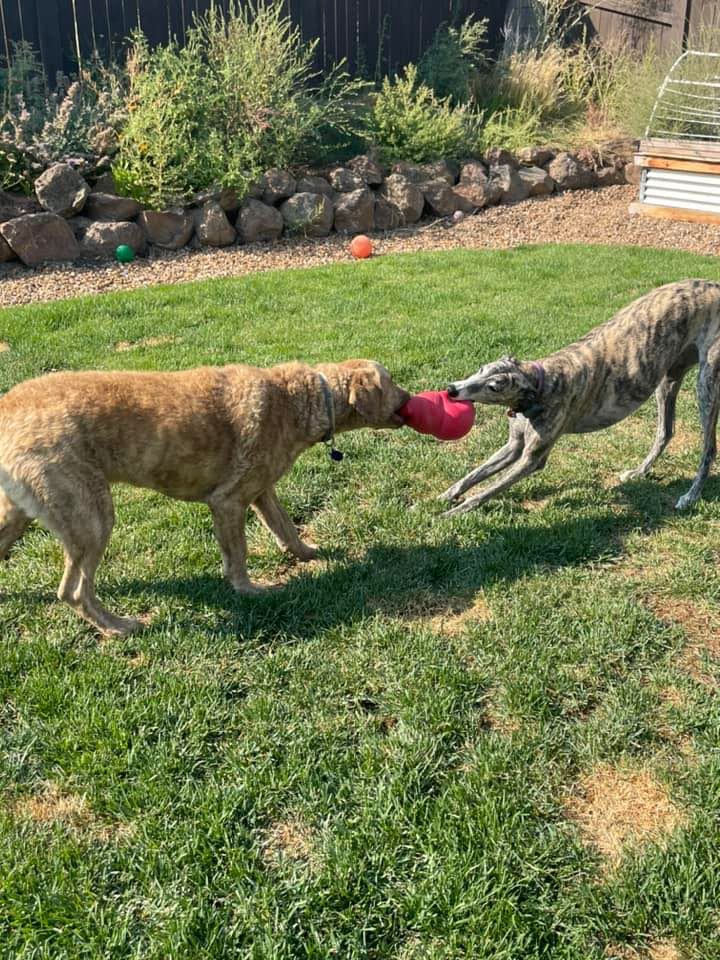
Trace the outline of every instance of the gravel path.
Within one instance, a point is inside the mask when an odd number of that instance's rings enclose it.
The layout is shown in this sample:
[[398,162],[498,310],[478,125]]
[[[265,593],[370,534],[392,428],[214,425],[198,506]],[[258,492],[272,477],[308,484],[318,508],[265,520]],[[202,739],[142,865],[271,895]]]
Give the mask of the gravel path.
[[[720,253],[720,230],[714,226],[628,216],[628,204],[636,198],[637,188],[623,185],[596,190],[577,191],[525,201],[516,205],[493,207],[450,227],[446,221],[435,221],[374,238],[376,254],[461,248],[506,248],[524,244],[555,243],[585,243],[638,245],[710,254]],[[313,241],[298,239],[213,250],[181,251],[139,260],[128,266],[112,263],[55,266],[37,270],[11,264],[0,264],[0,306],[56,300],[79,295],[220,277],[237,276],[253,272],[292,267],[304,267],[349,260],[348,240],[334,235],[325,240]]]

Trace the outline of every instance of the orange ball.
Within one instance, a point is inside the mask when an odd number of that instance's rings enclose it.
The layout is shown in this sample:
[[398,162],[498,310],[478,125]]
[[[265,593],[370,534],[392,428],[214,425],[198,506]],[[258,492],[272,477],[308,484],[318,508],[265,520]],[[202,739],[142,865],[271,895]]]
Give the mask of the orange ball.
[[371,256],[373,252],[373,246],[371,241],[366,235],[359,235],[354,237],[350,245],[350,251],[353,257],[357,259],[365,259]]

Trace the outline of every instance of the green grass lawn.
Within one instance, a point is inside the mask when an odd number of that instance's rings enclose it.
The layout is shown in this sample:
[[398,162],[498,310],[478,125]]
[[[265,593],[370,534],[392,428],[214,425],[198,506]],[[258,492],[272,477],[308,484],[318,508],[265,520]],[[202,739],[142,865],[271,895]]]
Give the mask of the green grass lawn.
[[[60,545],[42,529],[31,529],[0,572],[0,957],[16,959],[368,958],[406,960],[646,957],[720,958],[720,668],[711,654],[720,654],[720,481],[712,478],[696,511],[676,517],[671,504],[690,484],[700,450],[691,380],[681,398],[678,436],[651,479],[619,486],[616,475],[645,456],[654,432],[654,405],[609,431],[561,440],[546,470],[473,515],[442,521],[434,496],[500,445],[507,429],[503,411],[480,408],[476,430],[458,444],[443,445],[408,431],[343,435],[344,463],[332,464],[322,446],[308,452],[279,489],[293,516],[326,551],[325,560],[302,568],[284,558],[253,518],[249,526],[251,576],[288,582],[271,598],[241,599],[224,583],[208,510],[131,488],[116,489],[116,530],[98,578],[98,594],[115,612],[153,614],[153,627],[124,641],[103,642],[54,597],[61,571]],[[388,257],[364,263],[112,295],[1,312],[0,335],[13,349],[0,355],[0,388],[56,368],[181,368],[202,363],[377,358],[410,390],[440,387],[507,352],[531,359],[559,348],[657,284],[690,276],[720,279],[720,260],[653,250],[557,247]],[[585,832],[577,811],[586,808],[591,831],[622,797],[622,783],[630,790],[630,820],[658,830],[607,857]],[[638,780],[651,782],[675,820],[631,801]],[[121,340],[140,345],[118,353]]]

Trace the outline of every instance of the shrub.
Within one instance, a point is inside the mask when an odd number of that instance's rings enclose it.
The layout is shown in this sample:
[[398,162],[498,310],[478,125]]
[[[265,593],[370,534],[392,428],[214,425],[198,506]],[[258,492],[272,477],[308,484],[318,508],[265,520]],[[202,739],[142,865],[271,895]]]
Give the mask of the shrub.
[[98,155],[113,149],[117,130],[123,119],[124,84],[122,70],[106,67],[98,61],[91,61],[80,70],[77,78],[71,82],[67,77],[60,77],[57,88],[51,93],[47,92],[43,69],[31,47],[25,43],[15,45],[10,65],[5,64],[0,72],[0,93],[6,108],[0,122],[0,185],[5,189],[16,188],[31,189],[33,179],[47,164],[74,155]]
[[385,79],[367,121],[367,136],[383,162],[402,160],[422,162],[442,157],[458,158],[473,151],[478,136],[478,119],[466,106],[453,106],[448,99],[439,99],[430,87],[419,80],[417,68],[412,64],[405,68],[403,75]]
[[266,168],[322,159],[330,144],[337,151],[349,137],[354,120],[354,106],[364,85],[348,78],[339,66],[321,80],[313,70],[316,42],[304,44],[299,28],[284,14],[282,0],[245,4],[232,0],[227,14],[215,7],[196,21],[183,48],[173,44],[150,51],[144,37],[136,38],[129,61],[130,83],[129,119],[122,136],[117,175],[124,188],[143,202],[159,207],[213,185],[235,188],[242,193]]
[[485,49],[487,34],[487,20],[475,21],[471,15],[458,27],[443,23],[436,32],[432,42],[418,63],[418,77],[420,81],[430,87],[439,98],[449,98],[455,104],[465,103],[470,99],[473,79],[477,72],[487,64]]

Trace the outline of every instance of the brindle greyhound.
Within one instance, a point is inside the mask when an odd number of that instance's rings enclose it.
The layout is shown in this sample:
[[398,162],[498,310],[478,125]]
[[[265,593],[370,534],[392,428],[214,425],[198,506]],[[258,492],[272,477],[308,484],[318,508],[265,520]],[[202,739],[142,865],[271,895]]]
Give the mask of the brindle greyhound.
[[640,298],[576,342],[540,361],[520,362],[510,356],[484,366],[468,379],[450,384],[448,394],[454,398],[509,407],[510,429],[508,442],[496,454],[443,493],[439,499],[453,502],[473,486],[507,468],[505,475],[445,513],[445,517],[468,512],[544,466],[551,449],[562,434],[591,432],[610,426],[634,412],[655,390],[658,412],[656,439],[642,465],[621,475],[621,481],[645,476],[672,438],[677,397],[686,371],[698,363],[697,397],[705,444],[698,471],[690,490],[677,501],[676,509],[684,509],[697,501],[716,455],[716,428],[720,406],[720,283],[696,279],[667,284]]

